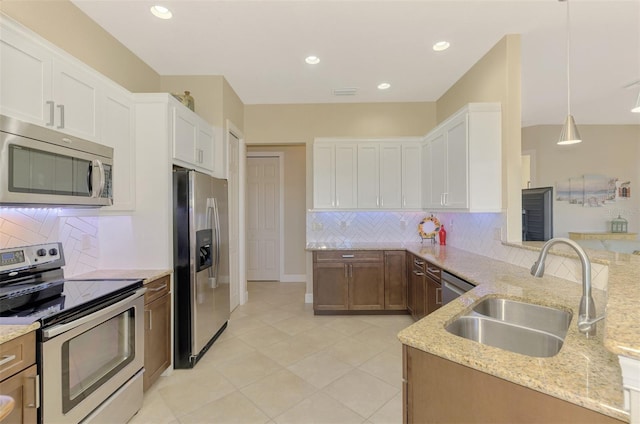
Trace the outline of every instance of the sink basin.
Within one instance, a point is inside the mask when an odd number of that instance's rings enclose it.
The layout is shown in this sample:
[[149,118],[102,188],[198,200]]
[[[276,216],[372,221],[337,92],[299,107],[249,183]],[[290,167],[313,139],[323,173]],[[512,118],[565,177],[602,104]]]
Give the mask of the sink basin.
[[502,298],[487,298],[478,303],[468,314],[460,317],[447,326],[446,330],[450,333],[480,343],[522,354],[535,357],[550,357],[556,355],[562,347],[573,313],[559,309]]
[[564,339],[571,321],[572,313],[560,309],[506,299],[500,298],[487,298],[476,305],[473,309],[474,312],[486,316],[508,323],[522,326],[550,333]]
[[496,319],[478,316],[461,316],[446,327],[447,331],[455,335],[487,345],[522,354],[535,357],[550,357],[556,355],[560,350],[563,344],[563,338],[550,333],[507,323]]

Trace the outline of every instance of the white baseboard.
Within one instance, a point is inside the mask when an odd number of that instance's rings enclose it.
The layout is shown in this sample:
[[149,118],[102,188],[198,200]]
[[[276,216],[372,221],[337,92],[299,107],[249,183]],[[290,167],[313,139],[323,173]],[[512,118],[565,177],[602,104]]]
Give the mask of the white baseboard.
[[305,293],[305,303],[310,304],[314,303],[313,302],[313,293]]
[[280,282],[288,283],[291,282],[297,282],[295,283],[301,282],[305,282],[306,280],[306,274],[282,274],[280,278]]

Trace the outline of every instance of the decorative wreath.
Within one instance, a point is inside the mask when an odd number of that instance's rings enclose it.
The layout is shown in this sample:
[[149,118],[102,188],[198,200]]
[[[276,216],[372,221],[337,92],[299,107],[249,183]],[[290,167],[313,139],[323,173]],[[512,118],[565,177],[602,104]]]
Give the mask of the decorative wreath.
[[426,239],[431,238],[435,238],[436,233],[440,231],[441,225],[440,221],[434,216],[430,216],[423,219],[418,226],[418,231],[421,238]]

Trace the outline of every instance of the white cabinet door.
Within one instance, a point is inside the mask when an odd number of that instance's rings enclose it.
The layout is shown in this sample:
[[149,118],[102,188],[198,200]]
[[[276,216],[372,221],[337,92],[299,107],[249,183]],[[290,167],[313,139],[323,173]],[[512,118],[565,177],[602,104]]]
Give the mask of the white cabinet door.
[[468,208],[468,171],[469,167],[468,160],[467,114],[465,113],[454,119],[446,129],[445,133],[446,143],[446,185],[443,198],[443,205],[447,208],[465,209]]
[[86,139],[96,141],[100,141],[100,103],[99,82],[87,71],[56,57],[53,64],[53,99],[55,103],[55,128],[60,131]]
[[[122,89],[111,88],[106,91],[103,101],[102,128],[101,143],[114,148],[113,186],[114,205],[105,209],[112,210],[135,210],[135,165],[136,161],[134,131],[134,121],[133,101],[130,93]],[[157,147],[161,149],[161,144]]]
[[400,209],[402,206],[402,145],[399,141],[398,143],[384,143],[380,144],[379,157],[379,186],[380,208],[389,209]]
[[501,106],[497,103],[470,103],[460,110],[427,135],[423,152],[423,170],[422,175],[423,209],[446,209],[476,212],[498,212],[502,210],[501,195],[502,186],[501,179],[502,168],[501,145]]
[[202,119],[198,124],[198,128],[196,148],[196,162],[198,166],[208,171],[213,172],[214,170],[214,141],[215,141],[213,128]]
[[421,147],[419,143],[402,143],[402,162],[401,166],[402,172],[402,179],[401,183],[402,189],[402,208],[409,209],[419,209],[421,206]]
[[325,208],[335,208],[335,143],[324,143],[314,142],[313,149],[313,168],[314,204],[314,208],[320,209]]
[[0,31],[0,109],[2,114],[39,125],[52,127],[54,123],[54,105],[52,99],[52,54],[42,46],[29,40],[3,24]]
[[434,208],[438,209],[444,207],[444,201],[446,193],[446,137],[444,132],[439,132],[434,134],[427,139],[428,146],[426,161],[425,165],[427,168],[425,175],[428,179],[422,181],[425,195],[423,200],[425,208]]
[[357,207],[361,209],[375,209],[380,207],[379,182],[379,166],[380,148],[379,144],[358,144],[357,149]]
[[357,146],[353,144],[337,142],[335,146],[335,186],[334,190],[335,194],[335,207],[342,209],[349,209],[358,207],[358,168],[358,153]]
[[173,107],[173,156],[174,160],[181,161],[185,166],[193,165],[196,161],[197,154],[196,149],[198,132],[197,129],[197,121],[194,115],[184,113],[179,106]]

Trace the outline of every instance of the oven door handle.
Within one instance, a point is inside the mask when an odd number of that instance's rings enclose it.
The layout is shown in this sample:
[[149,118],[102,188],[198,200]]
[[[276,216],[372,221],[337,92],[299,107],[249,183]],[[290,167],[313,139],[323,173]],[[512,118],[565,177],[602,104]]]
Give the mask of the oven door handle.
[[96,319],[107,316],[114,311],[132,301],[145,293],[147,289],[143,287],[135,291],[134,294],[124,299],[106,307],[96,312],[64,324],[56,325],[50,328],[43,330],[43,335],[45,339],[50,339],[81,325]]

